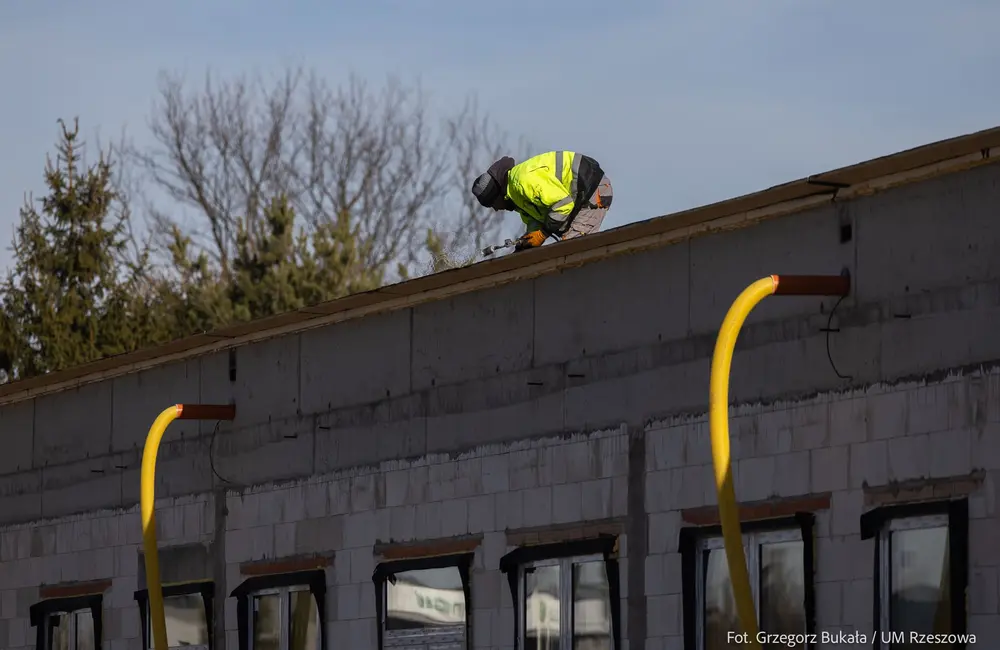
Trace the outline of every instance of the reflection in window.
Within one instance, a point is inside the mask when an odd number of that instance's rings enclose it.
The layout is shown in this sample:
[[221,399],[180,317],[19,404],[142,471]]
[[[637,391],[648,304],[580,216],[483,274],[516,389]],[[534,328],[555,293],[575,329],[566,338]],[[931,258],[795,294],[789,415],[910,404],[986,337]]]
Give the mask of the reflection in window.
[[539,566],[525,571],[524,584],[525,610],[525,650],[560,650],[561,625],[560,613],[560,568],[558,564],[550,566]]
[[[167,643],[169,648],[200,646],[207,647],[209,634],[204,601],[201,594],[195,593],[164,597],[163,601]],[[149,636],[150,642],[149,647],[154,648],[151,630]]]
[[88,608],[71,612],[66,612],[50,614],[48,618],[48,650],[95,650],[97,646],[94,630],[92,611]]
[[577,563],[573,565],[573,650],[612,650],[612,635],[610,609],[610,591],[603,560]]
[[319,650],[321,641],[320,612],[314,595],[306,586],[295,586],[258,592],[252,596],[252,619],[250,623],[252,630],[252,650]]
[[527,650],[609,650],[613,649],[612,636],[610,591],[604,559],[598,556],[592,557],[541,561],[521,568],[522,617],[521,647]]
[[[759,629],[776,634],[801,634],[806,632],[805,608],[804,549],[799,530],[785,530],[744,534],[744,545],[758,618]],[[702,606],[699,610],[700,647],[704,650],[719,650],[732,647],[728,633],[741,631],[722,538],[714,537],[702,540],[701,551],[702,564],[698,587]],[[763,648],[777,647],[764,644]]]
[[909,632],[932,634],[948,634],[954,632],[951,617],[951,587],[949,531],[946,515],[892,520],[880,537],[882,566],[881,593],[883,619],[881,629],[893,632],[904,632],[901,638],[896,637],[897,642],[887,643],[894,635],[884,634],[883,648],[906,649],[916,646],[909,643]]
[[467,622],[467,606],[461,571],[457,565],[437,568],[417,569],[393,573],[384,583],[385,626],[384,633],[386,646],[431,646],[437,648],[464,648]]

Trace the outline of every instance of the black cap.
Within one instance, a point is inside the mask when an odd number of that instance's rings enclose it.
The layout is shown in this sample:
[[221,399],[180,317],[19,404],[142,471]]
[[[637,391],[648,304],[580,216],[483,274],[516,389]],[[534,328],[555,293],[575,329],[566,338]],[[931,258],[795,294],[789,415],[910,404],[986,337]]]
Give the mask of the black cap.
[[487,207],[492,207],[496,201],[505,191],[507,180],[507,175],[515,163],[514,159],[508,156],[504,156],[492,164],[488,170],[474,181],[472,188],[472,192],[482,206]]
[[480,204],[485,207],[491,207],[499,197],[500,191],[500,184],[487,172],[477,177],[472,186],[472,192]]

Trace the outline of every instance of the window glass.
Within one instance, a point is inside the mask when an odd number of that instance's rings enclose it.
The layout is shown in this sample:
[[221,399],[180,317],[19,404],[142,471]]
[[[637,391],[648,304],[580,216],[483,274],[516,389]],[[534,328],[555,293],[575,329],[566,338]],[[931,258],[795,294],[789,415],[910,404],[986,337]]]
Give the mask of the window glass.
[[52,650],[73,650],[71,647],[71,615],[64,613],[58,613],[49,615],[49,648]]
[[524,593],[525,597],[525,650],[560,650],[560,566],[539,566],[525,571]]
[[395,581],[386,580],[386,629],[390,631],[432,628],[447,626],[464,625],[466,621],[466,606],[460,571],[456,566],[403,572],[395,574]]
[[280,650],[281,634],[281,594],[267,594],[253,597],[253,650]]
[[[801,634],[805,632],[803,545],[802,540],[767,543],[760,544],[759,581],[760,602],[759,607],[759,628],[770,634]],[[790,647],[786,644],[772,647]],[[803,643],[794,647],[805,647]]]
[[[164,597],[164,613],[167,641],[168,647],[198,646],[208,644],[208,629],[203,599],[200,594],[185,594]],[[149,648],[153,648],[153,641],[150,634]]]
[[573,565],[573,650],[612,650],[610,606],[610,593],[604,561],[593,561]]
[[93,616],[90,609],[77,611],[74,615],[76,626],[76,641],[75,650],[96,650],[95,645],[95,638]]
[[290,635],[289,650],[314,650],[320,648],[319,638],[320,624],[319,613],[316,601],[312,592],[303,590],[289,592],[289,607]]
[[718,548],[705,551],[703,555],[704,561],[704,592],[704,622],[703,629],[705,650],[723,650],[732,647],[728,635],[729,631],[736,632],[741,631],[730,580],[727,561],[724,549]]
[[[951,607],[948,531],[947,526],[893,531],[890,538],[890,628],[894,631],[929,633],[950,633],[952,628],[950,617]],[[908,648],[909,644],[893,644],[892,648]]]

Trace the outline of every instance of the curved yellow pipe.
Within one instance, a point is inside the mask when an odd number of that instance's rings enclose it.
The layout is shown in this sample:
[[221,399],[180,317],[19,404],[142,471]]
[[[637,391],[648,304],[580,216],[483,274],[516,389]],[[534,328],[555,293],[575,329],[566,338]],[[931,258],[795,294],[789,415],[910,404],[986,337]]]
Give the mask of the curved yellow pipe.
[[159,569],[154,507],[155,493],[155,471],[158,448],[168,425],[183,414],[183,405],[176,404],[163,410],[155,420],[150,429],[145,444],[141,467],[140,503],[144,548],[144,558],[148,596],[148,613],[153,641],[154,650],[168,650],[162,592]]
[[744,321],[755,306],[775,292],[778,282],[776,275],[756,281],[744,290],[731,306],[721,326],[712,360],[710,384],[710,425],[712,450],[720,520],[736,608],[750,648],[759,650],[760,646],[757,639],[757,619],[742,540],[738,509],[731,471],[730,440],[728,421],[728,399],[730,370],[735,344]]
[[168,650],[161,582],[159,567],[154,506],[155,502],[155,469],[158,449],[166,429],[175,419],[196,420],[232,420],[235,416],[235,407],[231,405],[193,405],[175,404],[163,410],[154,421],[146,437],[141,467],[140,504],[144,550],[144,559],[148,597],[148,615],[152,632],[154,650]]

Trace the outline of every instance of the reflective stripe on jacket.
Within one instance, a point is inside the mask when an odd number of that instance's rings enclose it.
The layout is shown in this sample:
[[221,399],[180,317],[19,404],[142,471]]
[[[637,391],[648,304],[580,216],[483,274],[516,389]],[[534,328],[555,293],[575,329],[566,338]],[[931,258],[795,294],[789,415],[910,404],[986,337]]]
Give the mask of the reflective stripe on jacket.
[[574,212],[581,156],[571,151],[552,151],[534,156],[511,168],[508,176],[507,197],[516,207],[529,232],[541,229],[548,218],[550,222],[566,222]]

